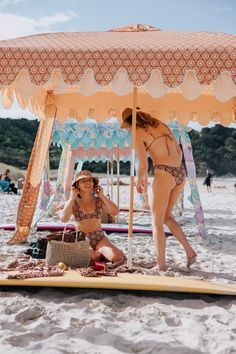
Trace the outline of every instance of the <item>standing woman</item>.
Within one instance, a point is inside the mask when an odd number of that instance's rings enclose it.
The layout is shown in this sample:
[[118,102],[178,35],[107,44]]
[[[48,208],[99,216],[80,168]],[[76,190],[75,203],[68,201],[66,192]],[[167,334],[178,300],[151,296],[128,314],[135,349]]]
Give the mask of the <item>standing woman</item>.
[[[139,166],[138,179],[136,188],[138,193],[147,193],[148,163],[148,153],[152,159],[154,167],[154,178],[152,188],[152,198],[151,205],[152,213],[153,233],[156,245],[158,268],[162,271],[166,271],[165,249],[166,251],[166,238],[164,230],[164,224],[167,225],[172,233],[182,245],[186,251],[188,269],[195,260],[197,255],[187,240],[185,235],[179,224],[172,216],[172,211],[180,193],[184,187],[186,177],[184,168],[182,164],[182,152],[174,136],[170,130],[165,124],[146,113],[137,109],[136,120],[136,150],[139,160]],[[132,108],[126,108],[122,114],[123,123],[120,128],[132,129]]]
[[90,171],[82,170],[77,175],[72,187],[71,195],[62,212],[61,217],[61,222],[67,222],[70,218],[73,215],[77,224],[76,229],[85,233],[90,242],[91,254],[92,261],[98,261],[103,256],[105,259],[114,263],[121,262],[124,260],[124,256],[123,252],[110,242],[101,227],[101,219],[103,210],[112,215],[116,215],[120,212],[118,206],[110,200],[104,196],[102,187],[99,184],[98,178],[94,177]]

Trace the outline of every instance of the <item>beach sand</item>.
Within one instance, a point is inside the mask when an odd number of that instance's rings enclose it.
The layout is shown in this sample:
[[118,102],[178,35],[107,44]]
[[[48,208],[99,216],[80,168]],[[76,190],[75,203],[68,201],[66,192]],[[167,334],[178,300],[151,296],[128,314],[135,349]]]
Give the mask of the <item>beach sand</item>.
[[[73,289],[29,288],[2,288],[0,290],[0,353],[6,352],[19,354],[28,353],[47,353],[51,354],[62,353],[96,354],[141,353],[181,354],[204,353],[225,354],[236,353],[236,299],[231,297],[170,293],[166,293]],[[209,242],[197,242],[198,231],[193,219],[193,208],[189,201],[189,188],[187,183],[185,190],[185,209],[180,221],[189,240],[198,254],[197,262],[193,265],[191,271],[187,273],[185,253],[174,237],[169,237],[167,243],[167,262],[169,266],[168,275],[179,276],[231,284],[236,284],[236,193],[234,189],[235,178],[215,178],[211,193],[208,193],[202,183],[202,179],[197,179],[209,236]],[[148,269],[156,264],[154,242],[151,236],[134,235],[133,244],[133,265]],[[19,196],[0,194],[1,223],[13,223],[15,218]],[[7,246],[5,242],[10,238],[11,233],[0,230],[1,255],[0,260],[1,265],[6,264],[15,254],[23,251],[27,246]],[[109,235],[117,245],[127,252],[127,235]],[[135,213],[134,218],[135,223],[150,226],[150,215],[142,213]],[[128,185],[121,187],[121,206],[128,206]],[[128,213],[121,213],[119,220],[127,223]],[[135,207],[141,207],[137,194],[135,194]],[[124,177],[121,181],[128,183],[128,178]],[[116,200],[116,195],[114,186],[114,200]],[[106,179],[100,181],[105,184]],[[29,239],[34,239],[35,235]]]

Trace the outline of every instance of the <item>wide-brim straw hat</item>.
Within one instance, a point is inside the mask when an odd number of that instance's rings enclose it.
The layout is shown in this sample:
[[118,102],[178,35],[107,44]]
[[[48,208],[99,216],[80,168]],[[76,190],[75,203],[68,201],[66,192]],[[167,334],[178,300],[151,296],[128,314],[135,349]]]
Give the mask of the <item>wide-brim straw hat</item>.
[[123,123],[122,121],[120,128],[122,128],[120,129],[125,128],[126,123],[125,121],[131,114],[132,116],[132,109],[128,107],[122,112],[122,117]]
[[[124,109],[122,113],[122,118],[123,122],[121,124],[120,128],[123,129],[121,128],[126,128],[126,119],[130,116],[132,116],[132,108],[128,107]],[[135,108],[137,109],[135,110],[140,111],[140,108],[138,107]]]
[[83,170],[77,173],[73,183],[72,186],[76,187],[75,186],[76,182],[78,182],[80,180],[87,178],[92,178],[94,183],[94,187],[95,186],[99,184],[99,180],[98,178],[93,176],[91,172],[87,170]]

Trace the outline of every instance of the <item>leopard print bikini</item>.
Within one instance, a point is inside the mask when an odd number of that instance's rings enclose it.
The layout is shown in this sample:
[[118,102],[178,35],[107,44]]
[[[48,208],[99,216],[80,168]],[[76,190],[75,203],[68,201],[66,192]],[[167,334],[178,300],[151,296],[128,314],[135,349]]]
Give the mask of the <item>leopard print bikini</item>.
[[[76,221],[86,220],[91,219],[100,219],[101,221],[102,213],[102,207],[101,202],[97,197],[95,201],[96,206],[94,211],[91,213],[84,213],[81,209],[80,207],[77,199],[75,200],[73,205],[72,212],[74,216]],[[98,243],[105,237],[105,233],[101,230],[97,230],[93,232],[86,233],[86,237],[90,240],[90,246],[95,250]]]
[[[176,167],[162,164],[158,164],[154,165],[154,170],[163,170],[170,174],[174,177],[176,185],[177,186],[181,184],[184,180],[186,175],[185,170],[185,169],[182,163],[179,167]],[[165,125],[167,128],[169,132],[169,134],[163,134],[159,136],[154,136],[152,132],[147,128],[143,128],[153,139],[150,144],[146,147],[146,152],[156,140],[161,138],[165,138],[166,146],[168,153],[170,157],[169,141],[173,141],[173,137],[171,135],[170,129]]]

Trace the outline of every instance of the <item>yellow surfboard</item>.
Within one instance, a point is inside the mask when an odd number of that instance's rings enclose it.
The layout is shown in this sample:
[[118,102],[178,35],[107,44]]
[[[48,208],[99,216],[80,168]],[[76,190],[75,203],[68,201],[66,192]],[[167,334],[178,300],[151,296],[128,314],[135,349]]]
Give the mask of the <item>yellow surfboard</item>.
[[0,274],[0,286],[13,286],[58,287],[86,288],[107,289],[137,290],[150,291],[180,292],[229,295],[236,295],[236,285],[230,285],[211,282],[204,280],[196,280],[179,277],[169,277],[153,275],[145,275],[124,273],[120,273],[115,277],[102,276],[98,277],[86,277],[82,276],[76,271],[66,271],[63,276],[55,277],[34,278],[22,280],[12,279],[3,279]]

